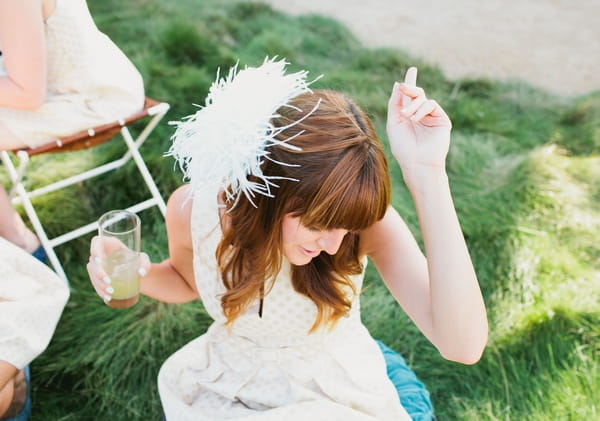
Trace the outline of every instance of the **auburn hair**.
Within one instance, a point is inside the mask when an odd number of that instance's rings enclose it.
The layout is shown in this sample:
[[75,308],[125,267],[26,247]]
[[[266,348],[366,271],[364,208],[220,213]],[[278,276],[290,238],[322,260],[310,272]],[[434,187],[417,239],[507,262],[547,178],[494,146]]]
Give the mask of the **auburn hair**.
[[262,299],[270,289],[282,263],[282,220],[287,213],[299,217],[301,224],[312,229],[328,230],[341,228],[349,231],[344,238],[338,252],[334,256],[323,252],[306,265],[298,266],[292,265],[292,284],[297,292],[306,296],[314,302],[318,311],[312,332],[322,324],[333,326],[338,319],[350,310],[355,289],[349,277],[362,272],[363,268],[359,251],[359,233],[383,217],[390,203],[390,184],[387,161],[380,142],[368,117],[354,102],[341,93],[327,90],[318,90],[313,93],[300,94],[278,110],[278,117],[272,120],[274,127],[288,127],[277,137],[282,140],[293,137],[290,143],[299,149],[292,149],[279,146],[269,146],[270,155],[261,166],[264,175],[281,177],[273,188],[274,197],[257,195],[250,201],[243,196],[234,204],[228,204],[227,222],[216,254],[226,291],[221,298],[222,309],[230,325],[255,299]]

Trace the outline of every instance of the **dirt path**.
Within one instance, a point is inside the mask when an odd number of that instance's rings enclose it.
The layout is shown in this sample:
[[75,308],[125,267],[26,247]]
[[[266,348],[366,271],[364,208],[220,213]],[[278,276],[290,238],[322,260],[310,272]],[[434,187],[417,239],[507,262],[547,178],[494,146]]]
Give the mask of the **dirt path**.
[[261,0],[288,14],[316,13],[331,16],[346,24],[365,45],[399,48],[429,63],[439,65],[448,77],[485,76],[497,79],[520,79],[558,94],[570,96],[588,93],[600,89],[600,0],[440,0],[418,1],[389,0]]

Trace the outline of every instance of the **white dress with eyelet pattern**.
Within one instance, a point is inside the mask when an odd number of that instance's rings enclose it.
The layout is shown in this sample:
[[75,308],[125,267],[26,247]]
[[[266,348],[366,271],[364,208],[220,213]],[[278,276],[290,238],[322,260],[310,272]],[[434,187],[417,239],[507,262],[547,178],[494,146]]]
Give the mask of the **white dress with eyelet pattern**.
[[0,237],[0,360],[5,361],[20,369],[24,367],[45,350],[50,341],[69,296],[69,290],[65,281],[60,278],[48,267],[20,248]]
[[[291,284],[290,265],[286,261],[271,290],[264,299],[262,319],[258,314],[258,301],[235,321],[230,333],[224,325],[225,319],[221,309],[220,296],[225,290],[216,264],[215,251],[221,236],[216,196],[198,193],[194,197],[191,222],[194,245],[194,265],[196,284],[205,308],[214,321],[206,333],[190,342],[168,358],[161,368],[158,379],[160,398],[168,421],[238,420],[277,421],[299,420],[322,421],[402,421],[411,419],[400,403],[395,389],[387,376],[385,362],[381,352],[361,321],[359,297],[355,298],[348,317],[342,318],[332,330],[320,329],[315,333],[308,334],[317,314],[316,307],[311,300],[296,292]],[[361,289],[364,273],[353,278],[357,291]]]
[[[24,146],[35,147],[53,141],[57,138],[66,136],[126,117],[140,110],[144,103],[144,87],[141,75],[128,58],[106,35],[98,30],[87,7],[86,0],[57,0],[55,9],[45,23],[45,33],[47,56],[47,91],[43,106],[33,111],[0,107],[0,121],[18,138],[23,141]],[[0,55],[0,75],[4,74],[2,57]],[[3,144],[0,138],[0,150]]]

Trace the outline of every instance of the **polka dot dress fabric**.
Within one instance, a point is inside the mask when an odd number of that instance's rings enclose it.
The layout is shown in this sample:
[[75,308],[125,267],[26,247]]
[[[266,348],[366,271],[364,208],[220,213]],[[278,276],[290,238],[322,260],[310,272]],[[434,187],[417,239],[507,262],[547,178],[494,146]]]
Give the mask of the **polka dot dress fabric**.
[[42,352],[47,346],[59,320],[60,316],[69,296],[67,284],[46,266],[18,247],[0,237],[0,360],[8,362],[19,369],[23,368]]
[[[87,8],[85,0],[57,0],[55,10],[45,23],[46,47],[48,54],[47,94],[44,103],[39,109],[31,111],[0,107],[0,121],[27,146],[33,147],[48,143],[59,137],[63,137],[126,117],[141,109],[144,102],[144,90],[142,77],[130,61],[116,45],[104,34],[98,30]],[[5,72],[0,58],[0,75]]]
[[[207,332],[189,343],[167,359],[160,370],[158,384],[162,404],[168,421],[234,420],[243,421],[293,420],[332,421],[411,420],[400,403],[395,389],[387,376],[385,362],[378,346],[360,320],[360,298],[355,297],[350,313],[331,330],[324,327],[309,335],[317,313],[316,307],[311,300],[295,292],[291,282],[290,264],[285,262],[263,304],[263,315],[259,318],[257,301],[236,320],[230,331],[224,326],[225,318],[221,310],[220,297],[225,290],[216,263],[215,250],[221,236],[216,195],[198,192],[194,197],[192,216],[192,230],[194,242],[194,267],[197,287],[206,310],[214,320]],[[364,274],[352,278],[359,292]]]

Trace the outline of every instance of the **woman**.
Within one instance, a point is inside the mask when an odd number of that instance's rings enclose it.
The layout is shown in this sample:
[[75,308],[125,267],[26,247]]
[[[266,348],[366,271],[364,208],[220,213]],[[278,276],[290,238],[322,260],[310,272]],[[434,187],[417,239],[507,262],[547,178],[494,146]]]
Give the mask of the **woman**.
[[[84,0],[2,0],[0,7],[0,150],[36,147],[62,137],[125,117],[142,108],[144,100],[144,91],[142,77],[129,60],[108,37],[97,29]],[[0,188],[0,236],[33,253],[40,243],[14,211],[4,190]]]
[[[165,362],[158,377],[159,389],[167,420],[280,420],[284,419],[410,420],[388,378],[382,353],[360,320],[359,299],[367,258],[371,259],[398,303],[445,358],[471,365],[480,358],[487,339],[487,322],[483,300],[452,202],[444,164],[449,145],[451,123],[441,107],[416,86],[416,68],[409,69],[404,84],[395,84],[390,98],[387,129],[392,152],[400,166],[416,206],[427,254],[426,260],[400,215],[390,206],[390,186],[386,158],[368,117],[357,105],[338,91],[311,91],[305,86],[287,91],[281,87],[287,82],[271,60],[258,67],[235,72],[212,86],[205,107],[178,127],[171,153],[180,160],[192,183],[176,190],[169,200],[166,220],[170,258],[159,264],[143,263],[142,293],[166,302],[183,302],[201,298],[207,311],[215,320],[206,333],[181,348]],[[110,300],[110,281],[96,259],[101,244],[94,238],[88,271],[97,294]],[[270,112],[255,111],[279,89],[286,92]],[[266,138],[254,150],[255,161],[241,159],[253,136]],[[270,117],[265,123],[246,123],[251,113]],[[240,160],[249,175],[240,177]],[[293,75],[297,81],[306,77],[301,71]],[[237,136],[241,141],[229,144]]]

